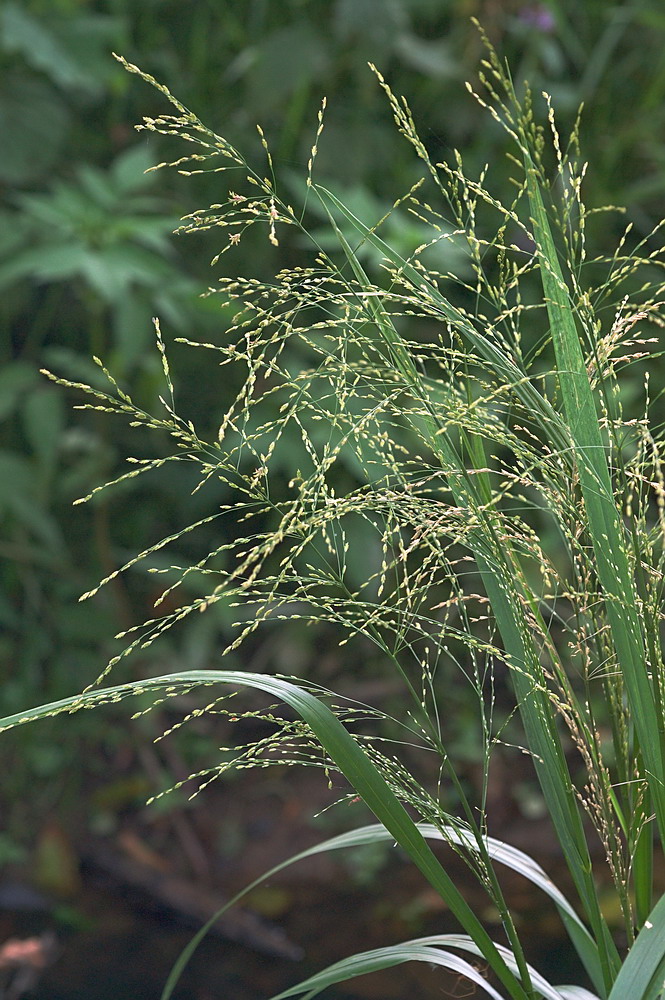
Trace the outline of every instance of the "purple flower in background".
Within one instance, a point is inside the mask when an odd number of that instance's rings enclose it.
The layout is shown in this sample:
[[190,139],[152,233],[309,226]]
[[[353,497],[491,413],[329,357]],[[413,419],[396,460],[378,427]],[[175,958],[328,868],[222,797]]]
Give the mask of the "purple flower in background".
[[550,9],[544,5],[538,4],[532,4],[521,8],[518,14],[518,19],[525,24],[538,30],[547,33],[552,32],[555,28],[555,19]]

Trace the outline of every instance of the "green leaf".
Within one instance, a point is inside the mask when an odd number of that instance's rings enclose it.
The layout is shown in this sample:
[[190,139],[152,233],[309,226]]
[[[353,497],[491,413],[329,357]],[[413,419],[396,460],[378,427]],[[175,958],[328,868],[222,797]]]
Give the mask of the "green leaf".
[[64,548],[61,534],[55,521],[37,498],[37,485],[34,468],[31,462],[22,456],[8,451],[0,451],[0,518],[3,513],[11,515],[19,522],[25,525],[33,535],[54,552],[60,552]]
[[2,155],[0,159],[0,181],[15,186],[26,186],[45,176],[53,165],[63,149],[69,133],[70,115],[65,105],[54,90],[43,81],[21,73],[15,73],[4,80],[0,97],[0,135],[2,139]]
[[[665,838],[665,720],[658,706],[650,677],[643,630],[637,611],[637,597],[619,511],[616,504],[595,402],[575,322],[575,312],[561,269],[549,221],[540,190],[536,171],[525,151],[527,183],[542,277],[565,412],[574,444],[580,483],[588,518],[598,574],[603,590],[619,668],[624,680],[654,802],[661,837]],[[657,694],[657,664],[651,664]]]
[[33,68],[44,72],[55,82],[65,86],[74,87],[86,82],[82,80],[77,68],[58,41],[41,20],[33,17],[24,9],[13,3],[7,3],[0,14],[0,39],[3,49],[10,53],[20,53]]
[[121,153],[112,163],[110,172],[116,192],[123,194],[129,194],[155,185],[155,174],[145,172],[154,165],[154,154],[146,143],[136,146],[132,146]]
[[74,91],[97,94],[103,89],[104,78],[113,67],[108,51],[111,32],[118,23],[109,18],[73,16],[65,19],[64,24],[54,20],[50,26],[43,18],[37,18],[17,4],[9,2],[0,10],[0,45],[7,53],[19,53],[30,67],[44,73],[58,86]]
[[[597,946],[572,906],[539,865],[526,854],[495,838],[486,838],[488,856],[526,878],[548,895],[555,904],[578,954],[592,978],[601,978]],[[323,841],[283,861],[254,880],[221,908],[203,925],[181,953],[172,970],[165,985],[161,1000],[168,1000],[195,950],[222,914],[234,906],[257,886],[294,864],[309,857],[335,850],[358,847],[393,840],[383,825],[372,825],[353,830]],[[459,822],[440,828],[430,824],[418,823],[417,827],[425,839],[461,845],[471,853],[478,853],[478,846],[471,835],[464,836]],[[587,1000],[593,995],[586,992]]]
[[40,471],[47,480],[51,477],[58,463],[59,455],[59,447],[66,420],[63,394],[54,387],[42,383],[38,391],[31,392],[24,400],[22,411],[23,424],[26,436],[34,453],[38,459]]
[[5,366],[0,372],[0,421],[13,413],[24,394],[40,381],[37,369],[23,361],[15,361]]
[[553,446],[560,449],[565,460],[569,443],[567,430],[560,416],[549,402],[525,376],[525,372],[504,352],[497,345],[491,336],[476,329],[469,317],[454,306],[428,278],[426,274],[418,270],[358,218],[330,191],[319,185],[313,185],[324,205],[328,204],[352,225],[354,230],[396,268],[405,282],[411,284],[424,311],[449,323],[466,337],[502,383],[511,388],[527,409],[536,412]]
[[585,988],[574,985],[566,985],[564,986],[559,986],[556,988],[561,1000],[598,1000],[595,994],[593,994]]
[[442,79],[460,78],[460,67],[458,59],[454,57],[445,38],[439,38],[435,40],[423,39],[415,35],[404,33],[397,39],[396,51],[405,63],[419,72],[433,78]]
[[608,1000],[657,1000],[665,990],[665,894],[655,906],[631,948],[617,977]]
[[269,676],[249,673],[211,670],[207,671],[187,671],[82,694],[0,719],[0,731],[33,720],[113,702],[145,692],[175,694],[183,690],[223,684],[257,689],[281,700],[292,707],[308,725],[336,765],[390,834],[409,856],[450,909],[466,932],[473,938],[484,957],[514,1000],[528,1000],[527,994],[478,919],[438,861],[415,824],[365,753],[335,716],[317,697],[287,681]]
[[[346,981],[357,976],[392,967],[408,961],[425,961],[441,966],[459,974],[473,982],[493,998],[503,1000],[477,969],[447,950],[451,948],[461,950],[482,958],[482,954],[472,940],[466,936],[451,934],[441,934],[422,938],[353,955],[335,964],[273,997],[272,1000],[281,1000],[307,992],[308,1000],[329,986]],[[548,982],[530,965],[529,970],[535,992],[545,1000],[561,1000],[562,995],[559,989]],[[496,947],[516,974],[517,970],[514,960],[506,948],[500,945]],[[586,992],[587,1000],[599,1000],[594,995]]]
[[[523,604],[529,600],[522,587],[517,567],[506,545],[496,541],[496,527],[483,506],[483,476],[471,476],[432,406],[427,416],[420,418],[420,430],[447,475],[450,488],[459,506],[470,511],[480,526],[467,536],[510,662],[512,680],[537,774],[559,841],[600,949],[601,976],[596,968],[589,970],[597,990],[608,990],[619,963],[618,953],[600,909],[587,841],[575,789],[559,737],[546,683],[542,677],[539,650],[534,648],[524,622]],[[451,326],[471,342],[500,383],[511,387],[527,409],[538,412],[539,420],[564,455],[568,453],[570,440],[568,430],[549,404],[502,349],[477,330],[469,318],[449,302],[426,276],[400,257],[348,211],[328,190],[315,188],[325,206],[327,202],[351,222],[364,238],[384,248],[386,257],[412,285],[419,301],[431,304]],[[421,400],[428,398],[422,379],[378,295],[367,295],[367,310],[393,354],[396,366]],[[330,219],[353,273],[362,288],[370,290],[368,279],[330,212]]]
[[56,244],[37,246],[16,254],[13,258],[0,266],[0,288],[8,286],[21,279],[30,278],[38,282],[54,282],[71,279],[83,271],[89,252],[83,244],[72,242],[64,242]]
[[249,103],[264,116],[277,107],[282,107],[287,99],[313,79],[320,79],[329,67],[329,54],[323,34],[303,20],[276,30],[262,39],[255,50],[256,59],[247,80]]
[[[476,967],[452,953],[418,941],[411,941],[352,955],[305,980],[295,986],[274,996],[271,1000],[283,1000],[306,993],[308,1000],[333,985],[346,982],[351,979],[413,961],[422,961],[434,966],[440,966],[473,983],[494,1000],[503,1000],[502,996],[489,984],[487,980]],[[559,1000],[558,996],[552,992],[549,1000]]]

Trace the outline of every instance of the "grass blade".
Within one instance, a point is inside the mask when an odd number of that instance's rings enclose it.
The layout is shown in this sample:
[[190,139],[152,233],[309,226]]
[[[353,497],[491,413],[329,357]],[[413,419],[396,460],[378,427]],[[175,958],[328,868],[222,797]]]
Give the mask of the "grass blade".
[[637,612],[637,596],[627,553],[624,534],[613,492],[595,401],[587,372],[568,290],[562,274],[553,237],[534,166],[525,153],[528,191],[533,216],[534,231],[564,407],[577,458],[577,466],[600,582],[603,589],[618,662],[625,682],[640,746],[651,781],[652,795],[661,836],[665,837],[665,773],[664,748],[665,718],[651,684],[643,636]]
[[[344,982],[353,977],[397,965],[407,961],[426,961],[447,968],[468,978],[496,1000],[502,999],[479,971],[446,949],[453,948],[470,953],[477,957],[483,957],[472,940],[464,935],[442,934],[418,939],[357,954],[332,965],[297,985],[275,996],[271,1000],[281,1000],[307,992],[308,1000],[329,986]],[[557,987],[551,985],[533,967],[528,968],[536,993],[547,1000],[561,1000],[562,995]],[[514,966],[514,960],[506,948],[496,945],[509,964]],[[599,1000],[592,994],[586,993],[589,1000]]]
[[[494,1000],[504,1000],[501,996],[474,966],[452,953],[416,941],[371,950],[348,957],[275,996],[271,1000],[282,1000],[304,994],[309,1000],[330,986],[345,982],[353,978],[400,965],[407,962],[420,961],[433,965],[441,966],[473,982]],[[550,1000],[559,1000],[556,994],[550,994]]]
[[[575,790],[561,745],[537,650],[525,628],[523,605],[529,599],[520,586],[518,568],[506,555],[505,545],[493,540],[493,530],[478,493],[475,478],[471,479],[444,429],[438,426],[434,414],[426,425],[430,445],[449,477],[449,485],[459,505],[470,510],[484,528],[469,535],[474,554],[511,666],[511,674],[529,747],[534,755],[534,764],[558,838],[599,947],[601,976],[595,968],[593,981],[596,989],[607,992],[619,967],[619,956],[599,905],[588,846]],[[427,279],[396,254],[329,192],[317,188],[325,205],[326,200],[354,226],[362,237],[381,249],[408,280],[417,281],[419,291],[430,296],[447,320],[469,338],[498,378],[511,377],[510,384],[525,402],[536,404],[547,419],[547,426],[561,429],[560,419],[554,416],[550,422],[550,406],[509,359],[492,343],[477,333],[465,315],[454,308]],[[377,298],[369,296],[367,309],[398,360],[401,371],[412,385],[417,383],[419,375],[387,313]],[[369,282],[349,245],[337,227],[329,209],[329,214],[356,279],[366,287]],[[570,439],[566,431],[567,450]]]
[[665,897],[663,895],[652,911],[635,941],[616,979],[608,1000],[656,1000],[663,995],[665,980]]
[[187,671],[86,693],[0,719],[0,731],[28,721],[120,701],[124,698],[145,693],[165,692],[171,695],[198,687],[216,685],[231,685],[256,689],[279,699],[294,709],[308,725],[337,766],[377,818],[441,896],[466,932],[471,936],[513,1000],[528,1000],[528,994],[510,969],[485,929],[434,855],[418,828],[374,765],[341,723],[320,699],[292,683],[266,675],[239,672],[212,671]]
[[[591,979],[602,979],[597,946],[572,906],[540,866],[526,854],[497,839],[487,837],[487,852],[491,859],[510,868],[527,879],[549,896],[556,906],[570,938]],[[318,854],[393,840],[383,825],[370,825],[335,836],[304,850],[273,867],[254,880],[216,912],[197,932],[179,956],[168,977],[161,1000],[169,1000],[184,969],[197,947],[222,914],[234,906],[257,886],[299,861]],[[477,851],[477,845],[471,836],[463,837],[458,823],[441,829],[432,824],[418,823],[417,827],[425,839],[462,845],[471,852]]]

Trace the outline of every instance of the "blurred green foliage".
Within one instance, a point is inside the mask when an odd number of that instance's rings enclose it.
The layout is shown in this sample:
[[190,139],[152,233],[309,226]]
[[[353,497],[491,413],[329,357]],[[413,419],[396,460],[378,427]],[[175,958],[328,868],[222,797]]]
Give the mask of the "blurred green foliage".
[[[142,448],[110,435],[109,424],[71,407],[76,401],[38,375],[42,365],[75,380],[100,378],[90,356],[96,355],[148,406],[160,390],[161,372],[150,317],[158,314],[165,332],[209,341],[223,336],[225,319],[212,299],[202,299],[208,263],[226,237],[191,240],[169,236],[179,217],[202,203],[219,201],[219,175],[208,174],[185,186],[173,172],[143,173],[170,152],[134,134],[132,124],[155,111],[158,96],[129,77],[112,58],[113,49],[154,75],[244,150],[253,143],[262,156],[254,126],[262,124],[281,176],[296,192],[302,184],[321,97],[327,94],[328,106],[316,171],[365,222],[373,223],[418,179],[410,149],[395,132],[391,113],[366,61],[376,63],[397,93],[406,93],[433,158],[443,159],[459,146],[473,172],[488,162],[500,180],[509,172],[501,157],[504,137],[485,123],[472,99],[460,100],[460,81],[476,75],[481,46],[469,17],[477,16],[519,79],[552,93],[565,132],[582,100],[589,106],[582,128],[583,149],[594,166],[588,205],[628,204],[628,218],[644,236],[665,213],[665,9],[659,0],[542,0],[246,0],[241,4],[202,0],[8,0],[0,10],[0,404],[0,669],[4,714],[69,694],[92,681],[114,649],[113,634],[146,619],[159,592],[146,574],[116,578],[94,601],[79,606],[76,599],[133,554],[224,500],[222,485],[195,497],[180,465],[155,475],[152,491],[128,482],[100,502],[72,507],[72,501],[123,469],[122,456]],[[88,767],[82,753],[88,739],[99,741],[100,717],[80,714],[53,745],[46,726],[38,743],[31,727],[16,733],[3,780],[14,797],[36,776],[59,777],[76,796],[76,780]],[[204,666],[212,661],[230,612],[224,608],[184,627],[179,638],[155,646],[135,671]],[[181,405],[200,426],[214,426],[225,406],[206,374],[204,353],[172,349]],[[284,239],[279,249],[248,237],[209,274],[256,272],[293,263],[303,248]],[[321,640],[289,625],[278,644],[256,647],[256,663],[307,667]],[[421,242],[420,222],[399,209],[389,221],[391,244],[406,250]],[[627,220],[601,214],[594,230],[597,247],[621,232]],[[182,539],[184,560],[211,549],[214,523],[198,539]],[[102,741],[108,755],[124,737],[110,726]],[[285,456],[285,480],[295,472]],[[144,454],[155,455],[152,435]]]

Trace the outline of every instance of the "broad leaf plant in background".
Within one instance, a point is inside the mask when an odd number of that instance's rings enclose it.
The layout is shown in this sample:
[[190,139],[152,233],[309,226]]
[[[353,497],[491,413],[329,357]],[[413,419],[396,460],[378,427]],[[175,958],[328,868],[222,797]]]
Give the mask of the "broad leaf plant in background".
[[[99,361],[108,389],[51,378],[88,395],[85,406],[169,436],[174,448],[165,458],[133,458],[126,478],[142,476],[171,461],[197,466],[200,489],[221,480],[233,498],[181,532],[216,524],[220,543],[194,565],[170,565],[163,559],[177,535],[153,542],[119,571],[143,563],[164,577],[163,602],[184,582],[197,581],[199,594],[125,634],[128,645],[85,693],[4,718],[2,728],[141,695],[141,710],[201,689],[202,699],[176,726],[206,713],[242,718],[236,704],[244,687],[267,694],[271,735],[192,777],[199,789],[233,767],[309,764],[345,776],[349,797],[361,797],[378,821],[329,840],[305,854],[382,841],[399,844],[455,916],[460,932],[412,940],[348,957],[279,995],[309,997],[355,976],[413,960],[441,966],[471,980],[478,992],[500,1000],[656,1000],[665,982],[665,906],[655,876],[665,834],[665,682],[661,646],[665,505],[660,392],[643,377],[641,394],[626,390],[623,372],[654,354],[663,317],[662,252],[657,231],[631,245],[630,230],[605,257],[586,257],[586,233],[595,221],[584,205],[577,127],[564,143],[547,97],[541,125],[528,87],[516,92],[507,69],[488,46],[478,100],[512,139],[512,187],[497,193],[489,170],[468,177],[461,156],[435,163],[417,132],[407,102],[395,96],[377,71],[399,129],[423,165],[422,179],[395,204],[429,226],[430,238],[406,259],[384,238],[386,219],[370,228],[313,177],[324,109],[320,111],[302,204],[294,209],[283,196],[262,131],[264,167],[256,170],[230,142],[213,132],[151,77],[125,62],[171,101],[172,113],[145,119],[141,128],[176,137],[186,145],[173,163],[183,174],[216,171],[229,181],[225,199],[183,219],[182,233],[220,228],[223,254],[242,242],[249,227],[262,227],[272,245],[289,226],[309,240],[301,264],[266,280],[238,275],[208,289],[234,317],[223,344],[187,342],[211,353],[211,371],[240,370],[242,386],[209,441],[179,411],[159,321],[154,322],[166,385],[159,413],[143,410]],[[337,695],[310,680],[222,669],[189,670],[108,687],[107,674],[121,657],[151,645],[172,626],[219,603],[237,607],[236,650],[261,625],[292,618],[330,623],[347,645],[349,672],[368,640],[403,687],[405,708],[399,717]],[[565,897],[533,859],[491,836],[488,784],[494,750],[508,742],[531,759],[575,895]],[[538,886],[555,906],[586,972],[589,985],[552,985],[533,967],[502,885],[506,866]],[[473,693],[485,778],[476,796],[462,780],[449,739],[448,673],[452,664]],[[445,869],[450,850],[465,860],[500,916],[501,932],[493,938]],[[600,874],[609,880],[621,915],[621,938],[612,935],[596,884]],[[466,250],[466,263],[452,274],[440,268],[446,244]],[[382,278],[370,280],[362,262],[368,248],[382,260]],[[349,549],[362,546],[366,577],[350,571]],[[328,238],[317,243],[307,220],[327,218]],[[199,934],[170,976],[163,995],[169,997]],[[279,473],[286,448],[298,473],[287,483]]]

